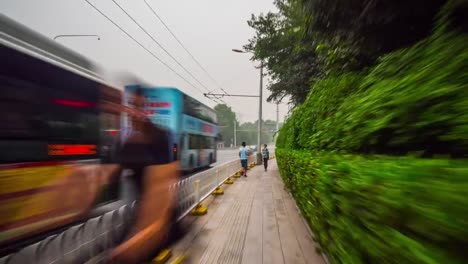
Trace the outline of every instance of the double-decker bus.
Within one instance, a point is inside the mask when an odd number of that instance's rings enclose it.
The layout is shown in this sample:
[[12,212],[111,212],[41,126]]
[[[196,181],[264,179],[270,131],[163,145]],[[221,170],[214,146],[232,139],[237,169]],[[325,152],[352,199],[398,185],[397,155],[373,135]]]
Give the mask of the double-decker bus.
[[[216,162],[216,150],[217,120],[215,111],[197,100],[180,91],[179,89],[171,87],[151,87],[138,84],[126,86],[124,96],[124,105],[131,103],[128,101],[129,95],[140,89],[144,90],[145,104],[145,112],[151,121],[155,124],[165,129],[169,132],[171,142],[170,146],[173,153],[173,158],[179,160],[181,170],[190,171],[198,168],[207,167],[211,164]],[[124,115],[122,126],[128,128],[130,122]]]
[[85,218],[88,213],[99,204],[117,199],[116,186],[105,181],[103,176],[105,163],[114,163],[119,140],[121,100],[121,92],[104,83],[96,73],[96,67],[85,58],[11,20],[0,14],[0,56],[2,60],[0,67],[0,228],[0,255],[10,250],[39,239],[48,233]]

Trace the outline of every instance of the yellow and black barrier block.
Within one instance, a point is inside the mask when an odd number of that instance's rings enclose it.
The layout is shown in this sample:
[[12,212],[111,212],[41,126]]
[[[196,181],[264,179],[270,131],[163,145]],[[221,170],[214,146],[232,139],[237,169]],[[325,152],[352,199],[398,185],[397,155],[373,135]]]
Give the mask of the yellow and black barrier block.
[[199,216],[207,214],[208,208],[204,205],[200,203],[191,211],[191,214],[195,216]]
[[211,193],[214,195],[222,195],[224,194],[224,190],[220,187],[218,187]]
[[224,181],[224,184],[233,184],[234,182],[230,177]]
[[180,256],[176,257],[172,262],[171,260],[170,264],[181,264],[187,261],[187,257],[185,256]]
[[163,249],[151,262],[151,264],[163,264],[165,263],[171,258],[172,254],[172,250],[170,249]]

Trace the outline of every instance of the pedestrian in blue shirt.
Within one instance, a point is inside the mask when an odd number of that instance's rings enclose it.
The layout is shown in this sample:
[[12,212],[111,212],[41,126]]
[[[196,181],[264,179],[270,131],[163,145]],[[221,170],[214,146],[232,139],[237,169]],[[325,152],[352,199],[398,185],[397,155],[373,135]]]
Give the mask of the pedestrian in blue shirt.
[[248,150],[245,142],[242,142],[242,147],[240,148],[239,155],[241,163],[241,165],[243,169],[243,176],[246,177],[247,177],[247,173],[246,175],[247,169],[247,162]]
[[267,171],[269,156],[269,151],[267,147],[267,144],[264,144],[264,149],[263,147],[261,154],[262,152],[263,161],[265,172]]

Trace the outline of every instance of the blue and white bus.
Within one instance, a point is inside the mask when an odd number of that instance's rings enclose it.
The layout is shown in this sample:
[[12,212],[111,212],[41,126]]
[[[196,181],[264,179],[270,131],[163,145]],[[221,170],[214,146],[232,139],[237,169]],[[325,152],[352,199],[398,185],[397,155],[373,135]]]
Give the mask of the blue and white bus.
[[[129,85],[125,87],[124,100],[124,105],[128,105],[128,101],[129,95],[135,92],[137,88],[143,88],[145,99],[145,111],[150,120],[155,124],[167,130],[170,134],[171,146],[171,150],[174,154],[174,159],[178,159],[181,165],[181,169],[185,171],[190,171],[198,168],[207,167],[216,162],[216,138],[218,130],[217,125],[217,120],[215,111],[197,100],[185,94],[176,88],[170,87],[149,87],[141,85]],[[129,123],[124,114],[123,123],[123,128],[128,127]]]

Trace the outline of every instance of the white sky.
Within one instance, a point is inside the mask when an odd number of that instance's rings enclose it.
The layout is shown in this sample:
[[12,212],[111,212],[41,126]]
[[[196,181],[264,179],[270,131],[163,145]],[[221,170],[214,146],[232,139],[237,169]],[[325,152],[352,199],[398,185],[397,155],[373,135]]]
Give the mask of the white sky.
[[[252,13],[257,14],[276,10],[271,0],[164,0],[147,0],[159,15],[188,49],[214,78],[230,94],[258,94],[259,80],[259,70],[254,68],[259,63],[251,62],[249,54],[234,53],[230,49],[241,48],[255,32],[246,24]],[[212,107],[216,104],[206,99],[199,90],[193,88],[153,58],[102,16],[83,0],[0,0],[0,12],[51,38],[60,34],[98,34],[102,40],[91,38],[59,38],[57,41],[98,63],[106,72],[104,76],[111,82],[117,82],[116,72],[131,72],[151,84],[177,87],[183,91]],[[215,83],[202,71],[151,12],[142,0],[117,0],[140,24],[186,68],[209,89],[217,93],[222,93]],[[207,92],[204,88],[193,79],[153,42],[110,0],[89,0],[159,57],[201,90]],[[240,116],[241,122],[258,120],[258,98],[230,98],[223,98]],[[263,108],[263,119],[276,119],[276,105],[268,103],[264,99]],[[280,122],[287,111],[287,105],[280,105]],[[264,87],[264,98],[269,95],[269,91]]]

